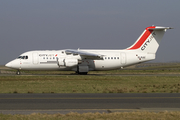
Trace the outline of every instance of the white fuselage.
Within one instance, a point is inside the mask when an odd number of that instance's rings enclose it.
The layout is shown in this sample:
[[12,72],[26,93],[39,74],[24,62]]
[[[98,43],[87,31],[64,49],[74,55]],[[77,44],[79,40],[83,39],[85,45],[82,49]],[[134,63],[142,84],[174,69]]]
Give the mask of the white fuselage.
[[[73,59],[78,60],[82,63],[78,64],[82,66],[87,66],[89,67],[89,71],[96,70],[108,70],[117,69],[139,63],[155,59],[155,54],[145,54],[143,53],[139,54],[133,51],[129,50],[130,51],[124,50],[83,50],[81,51],[85,51],[98,54],[102,54],[104,55],[102,59],[97,59],[83,58],[79,55],[73,54],[68,54],[63,50],[60,50],[56,51],[32,51],[26,52],[20,55],[21,57],[14,60],[5,65],[15,69],[26,70],[69,70],[76,71],[77,69],[77,64],[73,65],[58,65],[59,63],[59,59],[69,59],[69,60]],[[29,58],[24,57],[22,56],[26,56]]]

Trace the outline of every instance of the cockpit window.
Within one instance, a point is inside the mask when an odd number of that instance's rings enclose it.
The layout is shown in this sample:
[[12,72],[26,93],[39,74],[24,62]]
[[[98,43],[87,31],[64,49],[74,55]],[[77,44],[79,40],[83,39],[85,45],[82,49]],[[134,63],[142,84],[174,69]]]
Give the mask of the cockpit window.
[[20,56],[16,59],[21,59],[23,57],[21,56]]
[[25,55],[24,57],[23,55],[21,59],[25,59]]
[[28,56],[20,56],[16,59],[28,59]]

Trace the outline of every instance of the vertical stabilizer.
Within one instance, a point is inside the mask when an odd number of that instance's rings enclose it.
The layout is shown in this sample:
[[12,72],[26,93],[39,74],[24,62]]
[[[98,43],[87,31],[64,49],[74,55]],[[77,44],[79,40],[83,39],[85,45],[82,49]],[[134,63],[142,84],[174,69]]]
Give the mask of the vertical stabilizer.
[[149,27],[147,27],[141,35],[133,45],[126,49],[129,50],[135,50],[139,52],[148,53],[150,53],[155,54],[163,37],[163,36],[167,29],[173,29],[169,27],[152,26],[151,26]]

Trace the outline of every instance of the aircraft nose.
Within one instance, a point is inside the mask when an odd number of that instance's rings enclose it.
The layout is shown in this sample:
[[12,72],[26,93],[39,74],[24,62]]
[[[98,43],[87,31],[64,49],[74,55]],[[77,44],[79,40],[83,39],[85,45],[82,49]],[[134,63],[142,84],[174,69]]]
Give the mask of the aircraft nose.
[[8,67],[12,67],[12,63],[10,62],[9,62],[4,66]]
[[16,60],[13,60],[7,63],[5,66],[13,69],[19,69],[20,68],[20,64],[19,60],[15,59]]

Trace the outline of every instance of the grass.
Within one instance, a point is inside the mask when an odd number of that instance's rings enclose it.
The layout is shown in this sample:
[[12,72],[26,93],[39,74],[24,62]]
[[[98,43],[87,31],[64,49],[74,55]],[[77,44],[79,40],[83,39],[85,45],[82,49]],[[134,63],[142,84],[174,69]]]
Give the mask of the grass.
[[81,76],[75,75],[76,76],[70,75],[64,76],[0,76],[0,93],[180,93],[180,76],[100,76],[92,75],[88,76],[80,75]]
[[[168,67],[164,68],[166,67],[161,68],[161,67],[156,68],[152,67],[153,68],[143,69],[145,68],[141,69],[128,69],[118,70],[102,71],[89,71],[88,74],[91,75],[109,75],[114,74],[112,75],[117,74],[178,74],[180,73],[180,69],[179,67],[177,68],[172,68]],[[73,71],[22,71],[26,74],[35,74],[40,75],[38,74],[47,75],[72,75],[76,73]]]
[[85,113],[81,114],[77,113],[69,113],[64,115],[62,114],[42,114],[34,113],[30,115],[8,115],[0,114],[0,120],[5,120],[3,119],[10,120],[178,120],[180,117],[180,112],[168,112],[164,111],[166,112],[153,113],[155,112],[125,112],[119,113],[121,112],[109,113],[101,113],[103,114],[97,113]]
[[[88,74],[90,75],[77,75],[72,71],[23,71],[22,70],[23,74],[19,76],[0,76],[0,93],[57,93],[180,93],[180,75],[175,76],[175,75],[180,73],[180,63],[173,63],[153,64],[149,63],[147,64],[139,64],[143,67],[137,67],[132,69],[130,68],[121,70],[103,71],[90,71]],[[141,74],[145,75],[150,74],[161,74],[166,76],[128,76],[132,74],[137,75]],[[168,74],[174,74],[174,76],[167,76]],[[22,76],[24,73],[30,76]],[[126,76],[119,76],[125,74]],[[48,74],[53,76],[47,76]],[[32,75],[38,75],[36,76],[31,76]],[[144,66],[149,66],[145,68]],[[16,72],[11,70],[9,71]],[[118,74],[118,76],[114,75]]]

